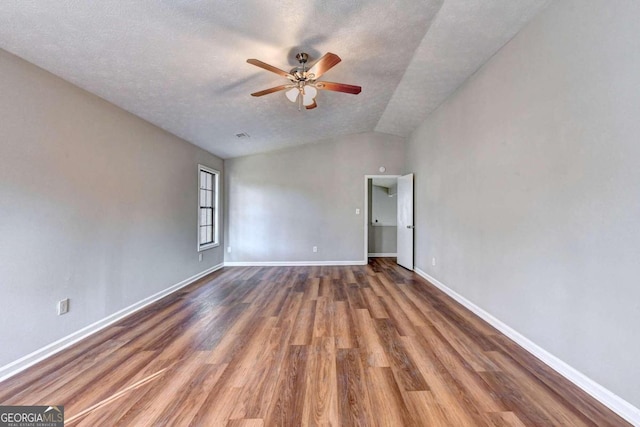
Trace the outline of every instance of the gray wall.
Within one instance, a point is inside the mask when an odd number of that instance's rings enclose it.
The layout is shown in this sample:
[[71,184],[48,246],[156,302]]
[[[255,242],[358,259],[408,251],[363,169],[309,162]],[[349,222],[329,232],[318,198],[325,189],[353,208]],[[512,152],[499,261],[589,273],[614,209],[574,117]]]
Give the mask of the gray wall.
[[[416,265],[564,361],[633,404],[640,407],[640,228],[640,31],[640,2],[627,1],[567,0],[552,3],[414,132],[408,144],[406,170],[416,172]],[[438,265],[431,267],[431,258],[435,257]]]
[[397,226],[397,196],[390,196],[387,188],[373,185],[372,190],[372,221],[378,225],[393,226]]
[[[197,166],[199,162],[221,170],[222,161],[210,154],[0,49],[0,289],[3,300],[0,321],[0,367],[82,328],[140,300],[222,262],[222,246],[205,252],[203,262],[199,262],[196,248],[197,188]],[[56,316],[56,301],[66,297],[71,298],[71,312],[62,316]]]
[[372,254],[395,254],[397,251],[397,226],[370,226],[368,234],[368,252]]
[[[401,171],[404,159],[404,139],[379,133],[364,133],[280,151],[225,160],[227,222],[225,240],[232,250],[224,259],[230,262],[301,261],[362,261],[364,254],[364,174],[377,174],[379,166],[385,166],[387,174],[397,174]],[[317,254],[312,252],[313,245],[318,247]],[[355,214],[356,208],[360,209],[360,215]]]

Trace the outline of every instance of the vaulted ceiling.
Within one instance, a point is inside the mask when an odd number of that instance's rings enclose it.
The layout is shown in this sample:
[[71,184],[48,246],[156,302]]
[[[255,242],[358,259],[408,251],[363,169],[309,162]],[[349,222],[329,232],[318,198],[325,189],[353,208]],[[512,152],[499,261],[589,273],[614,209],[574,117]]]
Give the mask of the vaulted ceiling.
[[[81,1],[3,0],[0,4],[0,47],[37,65],[190,142],[224,158],[250,154],[361,132],[374,131],[406,136],[547,4],[549,0],[313,0],[309,1],[219,0],[119,0]],[[287,71],[296,65],[295,54],[301,51],[309,53],[311,61],[330,51],[343,59],[320,80],[360,85],[363,93],[355,95],[324,91],[317,96],[318,109],[301,111],[280,92],[257,98],[249,96],[253,92],[286,83],[285,79],[246,63],[247,58],[256,58]],[[237,133],[247,133],[250,138],[237,139]]]

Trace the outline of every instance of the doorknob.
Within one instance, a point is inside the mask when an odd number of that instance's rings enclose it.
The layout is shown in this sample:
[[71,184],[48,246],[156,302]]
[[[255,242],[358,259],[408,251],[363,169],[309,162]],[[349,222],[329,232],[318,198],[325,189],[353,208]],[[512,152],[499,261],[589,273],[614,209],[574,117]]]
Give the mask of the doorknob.
[[409,229],[413,229],[416,228],[412,225],[407,225],[406,228]]

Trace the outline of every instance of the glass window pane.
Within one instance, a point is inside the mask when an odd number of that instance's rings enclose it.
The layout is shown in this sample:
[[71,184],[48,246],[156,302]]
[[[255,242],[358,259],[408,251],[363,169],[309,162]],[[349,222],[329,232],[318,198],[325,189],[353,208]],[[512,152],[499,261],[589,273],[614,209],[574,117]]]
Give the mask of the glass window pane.
[[213,243],[215,237],[217,224],[215,223],[216,219],[215,211],[217,202],[216,197],[216,186],[219,182],[219,178],[218,174],[209,172],[203,169],[199,169],[199,173],[198,177],[199,183],[199,192],[198,196],[199,200],[198,227],[199,225],[198,236],[199,242],[201,246]]

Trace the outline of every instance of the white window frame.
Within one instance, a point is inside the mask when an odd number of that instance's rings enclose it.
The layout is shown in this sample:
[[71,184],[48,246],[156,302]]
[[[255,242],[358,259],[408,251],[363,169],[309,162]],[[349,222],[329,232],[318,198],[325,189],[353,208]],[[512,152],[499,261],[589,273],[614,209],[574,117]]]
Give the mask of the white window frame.
[[[212,168],[199,164],[198,167],[197,210],[197,248],[198,252],[206,250],[220,245],[219,238],[219,222],[220,198],[219,194],[220,180],[220,172]],[[213,230],[213,241],[203,244],[201,242],[201,229],[202,225],[201,208],[201,203],[202,171],[213,175],[213,186],[214,196],[212,200],[213,216],[212,220]]]

